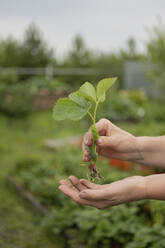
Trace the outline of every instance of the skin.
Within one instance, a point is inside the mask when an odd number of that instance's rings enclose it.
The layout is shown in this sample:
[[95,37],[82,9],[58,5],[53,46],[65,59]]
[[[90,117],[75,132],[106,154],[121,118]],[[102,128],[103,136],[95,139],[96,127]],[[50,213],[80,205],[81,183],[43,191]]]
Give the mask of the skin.
[[[100,185],[94,184],[84,179],[80,179],[80,180],[73,176],[69,176],[69,181],[61,180],[59,188],[63,193],[79,204],[87,205],[102,209],[119,204],[145,199],[152,199],[165,200],[165,173],[160,175],[153,175],[144,177],[140,176],[129,177],[119,181],[114,182],[110,184]],[[165,146],[165,136],[157,137],[136,137],[129,133],[119,128],[107,119],[102,119],[95,125],[99,133],[100,137],[97,143],[97,148],[99,155],[109,158],[115,158],[117,159],[131,161],[143,164],[156,168],[165,168],[165,152],[164,154]],[[87,148],[92,145],[92,134],[90,129],[84,136],[82,144],[83,156],[83,161],[86,162],[88,161],[89,152]]]

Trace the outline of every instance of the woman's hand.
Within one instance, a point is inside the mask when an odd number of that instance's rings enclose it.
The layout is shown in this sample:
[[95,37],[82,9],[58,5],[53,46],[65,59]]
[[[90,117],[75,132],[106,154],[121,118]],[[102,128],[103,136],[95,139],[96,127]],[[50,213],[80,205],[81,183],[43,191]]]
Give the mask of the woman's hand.
[[[101,119],[100,121],[96,123],[96,127],[99,133],[100,137],[97,143],[97,148],[99,155],[101,155],[108,158],[114,158],[122,160],[128,160],[135,161],[142,160],[142,154],[140,150],[139,144],[137,141],[136,137],[135,137],[131,134],[119,128],[109,121],[110,120],[105,119]],[[88,146],[92,146],[92,134],[90,128],[89,130],[84,136],[82,145],[83,155],[83,161],[86,162],[88,161],[89,151]]]
[[84,179],[79,180],[73,176],[69,176],[71,183],[65,180],[61,180],[59,188],[62,192],[76,202],[80,204],[87,205],[95,207],[99,209],[104,209],[110,206],[118,205],[123,203],[127,203],[127,202],[145,199],[147,197],[146,193],[145,178],[140,176],[135,176],[111,183],[112,184],[98,185],[90,182]]

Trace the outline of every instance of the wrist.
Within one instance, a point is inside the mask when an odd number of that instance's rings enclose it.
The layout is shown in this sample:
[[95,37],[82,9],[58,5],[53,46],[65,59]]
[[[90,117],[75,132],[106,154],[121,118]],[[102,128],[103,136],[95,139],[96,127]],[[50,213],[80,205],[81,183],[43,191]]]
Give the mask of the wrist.
[[136,155],[134,161],[138,163],[143,163],[145,154],[145,150],[143,145],[143,141],[142,137],[135,137],[136,142],[135,140],[135,142],[136,146],[135,144],[136,150]]
[[165,174],[158,174],[154,175],[146,176],[145,179],[146,199],[152,199],[161,200],[165,200],[165,194],[164,190],[165,186]]
[[143,161],[144,159],[144,152],[142,143],[140,138],[142,137],[136,137],[132,135],[131,141],[130,144],[131,144],[130,151],[129,150],[127,160],[134,162],[137,162],[138,163]]
[[146,182],[145,177],[141,176],[135,176],[131,177],[132,179],[132,181],[133,179],[135,183],[131,185],[133,186],[131,192],[133,193],[131,194],[130,195],[130,201],[137,201],[147,199],[147,193]]
[[136,176],[137,182],[135,185],[134,191],[135,191],[134,197],[135,196],[133,200],[143,200],[148,198],[147,193],[147,186],[146,177],[140,176]]

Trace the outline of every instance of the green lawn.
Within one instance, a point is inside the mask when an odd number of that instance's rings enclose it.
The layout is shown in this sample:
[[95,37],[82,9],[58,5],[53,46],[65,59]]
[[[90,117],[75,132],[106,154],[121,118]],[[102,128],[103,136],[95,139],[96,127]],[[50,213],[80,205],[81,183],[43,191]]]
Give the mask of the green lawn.
[[[30,248],[45,247],[49,248],[53,247],[55,248],[59,246],[48,239],[42,231],[40,227],[40,217],[35,214],[29,207],[29,206],[19,199],[15,193],[6,183],[6,176],[12,169],[16,161],[22,158],[39,158],[43,160],[53,160],[56,154],[44,147],[44,141],[45,139],[61,137],[77,134],[80,132],[84,132],[87,128],[87,124],[83,121],[81,124],[67,121],[63,123],[61,122],[57,123],[53,121],[51,112],[44,112],[42,113],[35,113],[26,121],[16,121],[11,123],[4,117],[0,115],[0,156],[1,160],[0,167],[1,165],[0,176],[0,247],[7,248]],[[165,127],[164,123],[159,123],[154,122],[150,123],[140,123],[130,124],[126,123],[118,125],[136,135],[161,135],[165,134]]]

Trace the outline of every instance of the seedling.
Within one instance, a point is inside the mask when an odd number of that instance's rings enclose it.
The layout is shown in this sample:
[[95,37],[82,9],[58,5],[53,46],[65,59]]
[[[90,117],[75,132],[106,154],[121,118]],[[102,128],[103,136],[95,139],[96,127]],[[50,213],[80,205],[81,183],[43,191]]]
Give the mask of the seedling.
[[114,84],[117,78],[113,77],[114,78],[105,78],[98,82],[96,89],[95,88],[91,83],[87,82],[86,82],[80,87],[78,91],[72,93],[67,97],[69,98],[60,98],[55,105],[53,111],[53,116],[55,120],[61,121],[66,119],[70,119],[74,121],[77,121],[81,119],[87,114],[88,114],[92,122],[91,129],[93,137],[93,141],[92,146],[89,147],[90,154],[89,157],[89,163],[84,164],[87,165],[89,169],[90,173],[90,178],[92,181],[96,179],[100,179],[102,178],[98,170],[95,165],[97,160],[98,155],[97,153],[96,146],[96,142],[99,138],[99,134],[95,126],[96,121],[96,117],[98,106],[100,103],[104,102],[105,98],[105,94],[108,89]]

